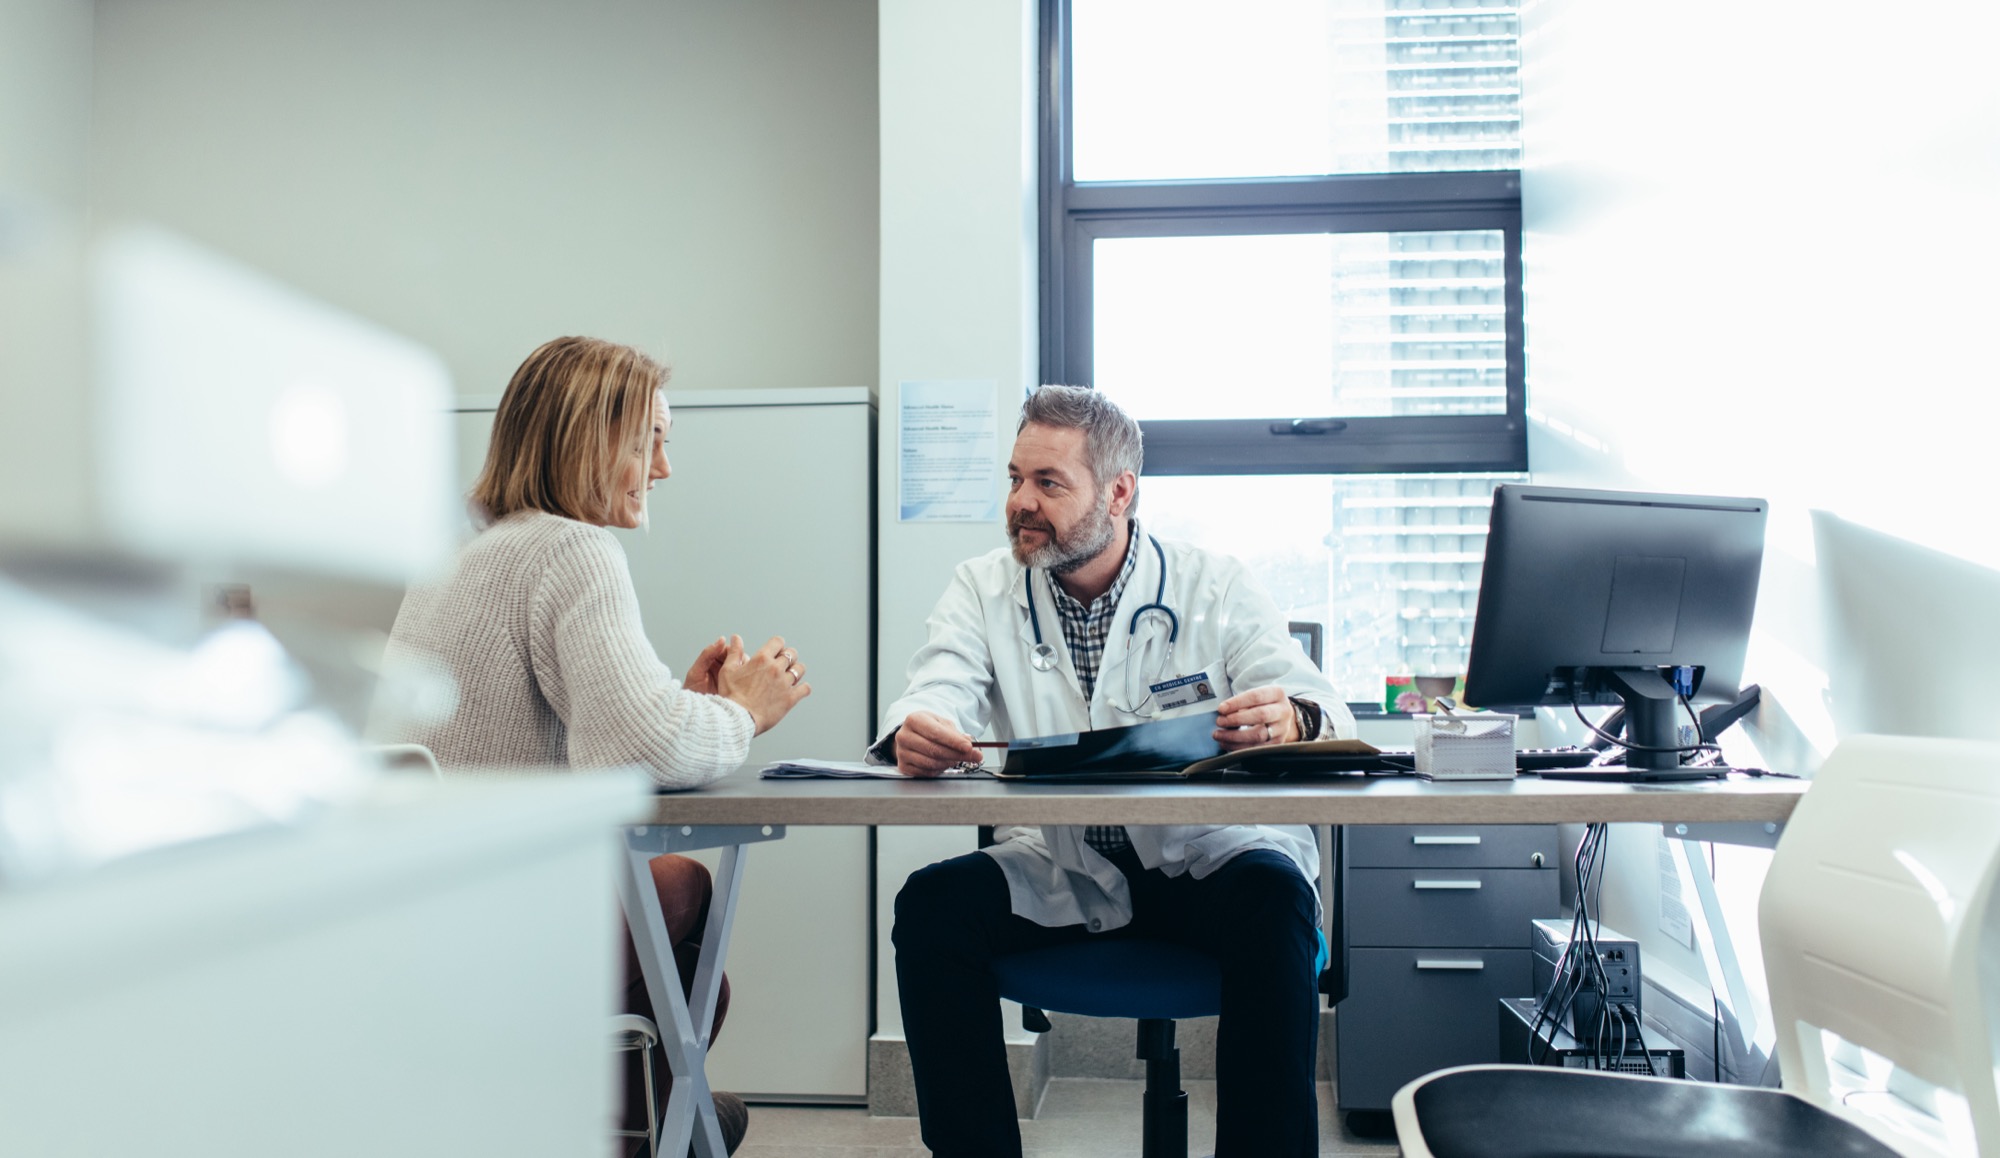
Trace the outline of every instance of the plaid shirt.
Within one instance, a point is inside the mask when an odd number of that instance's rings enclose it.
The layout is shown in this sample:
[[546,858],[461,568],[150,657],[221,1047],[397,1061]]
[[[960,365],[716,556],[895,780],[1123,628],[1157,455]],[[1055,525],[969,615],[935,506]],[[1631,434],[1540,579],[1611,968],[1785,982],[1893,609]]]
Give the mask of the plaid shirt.
[[[1113,627],[1116,610],[1128,581],[1135,572],[1138,550],[1136,523],[1128,521],[1128,551],[1123,566],[1111,587],[1087,607],[1067,593],[1058,582],[1050,582],[1064,635],[1086,702],[1092,699],[1106,644]],[[1085,841],[1103,854],[1131,846],[1123,826],[1086,826]]]
[[1135,527],[1128,524],[1131,534],[1125,561],[1112,586],[1087,607],[1067,593],[1059,582],[1051,583],[1063,633],[1086,701],[1092,700],[1106,645],[1111,632],[1117,607],[1127,583],[1135,571],[1138,556]]

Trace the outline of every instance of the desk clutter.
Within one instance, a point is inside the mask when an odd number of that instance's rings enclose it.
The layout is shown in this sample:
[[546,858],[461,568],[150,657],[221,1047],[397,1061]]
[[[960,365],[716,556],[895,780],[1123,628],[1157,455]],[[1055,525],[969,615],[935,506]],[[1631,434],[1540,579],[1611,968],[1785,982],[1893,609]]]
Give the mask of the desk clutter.
[[1511,779],[1517,775],[1515,753],[1515,716],[1490,712],[1462,713],[1443,710],[1434,714],[1416,716],[1414,758],[1416,774],[1434,780]]

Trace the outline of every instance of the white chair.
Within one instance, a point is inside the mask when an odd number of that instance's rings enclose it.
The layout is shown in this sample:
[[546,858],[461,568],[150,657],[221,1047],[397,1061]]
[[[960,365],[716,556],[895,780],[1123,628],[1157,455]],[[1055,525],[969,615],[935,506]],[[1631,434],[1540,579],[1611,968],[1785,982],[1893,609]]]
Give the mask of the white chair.
[[1472,1066],[1438,1071],[1407,1084],[1392,1100],[1399,1140],[1407,1158],[1505,1158],[1513,1155],[1616,1154],[1640,1158],[1692,1155],[2000,1155],[2000,894],[2000,744],[1859,736],[1843,742],[1827,761],[1786,826],[1760,899],[1760,922],[1783,1084],[1781,1091],[1532,1066]]
[[436,777],[442,777],[441,769],[433,753],[423,745],[411,743],[370,745],[367,749],[384,768],[394,771],[426,772]]
[[645,1138],[647,1142],[647,1155],[652,1158],[657,1155],[659,1115],[653,1079],[652,1050],[659,1040],[659,1032],[656,1024],[646,1017],[636,1014],[618,1014],[611,1018],[613,1050],[620,1052],[635,1050],[640,1052],[642,1080],[645,1092],[646,1109],[645,1128],[641,1130],[613,1129],[612,1136],[622,1138]]

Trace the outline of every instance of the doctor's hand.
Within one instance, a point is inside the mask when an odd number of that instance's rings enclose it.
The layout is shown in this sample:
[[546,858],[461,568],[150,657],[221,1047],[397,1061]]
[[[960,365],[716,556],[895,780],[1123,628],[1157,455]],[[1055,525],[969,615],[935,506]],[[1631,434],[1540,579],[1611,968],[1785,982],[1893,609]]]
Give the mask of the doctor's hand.
[[907,716],[897,731],[895,743],[898,770],[905,776],[934,777],[961,763],[978,763],[982,756],[969,737],[949,721],[933,713],[918,711]]
[[1212,737],[1227,750],[1237,750],[1269,743],[1291,742],[1299,739],[1296,717],[1291,703],[1282,689],[1277,687],[1263,687],[1236,695],[1218,705],[1218,721]]
[[780,637],[774,637],[756,651],[746,654],[740,636],[732,635],[715,675],[718,694],[743,706],[751,714],[757,734],[765,733],[811,692],[811,687],[803,681],[805,666]]

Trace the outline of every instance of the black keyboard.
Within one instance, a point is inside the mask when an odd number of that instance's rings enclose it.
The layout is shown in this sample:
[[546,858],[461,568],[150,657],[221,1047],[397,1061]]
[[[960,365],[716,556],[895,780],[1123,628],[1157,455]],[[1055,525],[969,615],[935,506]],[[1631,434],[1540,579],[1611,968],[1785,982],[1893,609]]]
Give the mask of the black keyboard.
[[1516,751],[1516,765],[1520,772],[1537,772],[1547,769],[1561,769],[1585,767],[1601,754],[1599,750],[1584,748],[1533,748]]
[[[1384,774],[1415,771],[1415,753],[1411,750],[1384,750],[1374,754],[1337,755],[1300,753],[1278,749],[1266,754],[1252,749],[1247,751],[1235,774],[1274,776]],[[1582,748],[1542,748],[1517,751],[1517,767],[1523,773],[1533,773],[1548,769],[1569,769],[1585,767],[1600,754],[1597,750]]]
[[[1601,754],[1598,750],[1585,748],[1535,748],[1516,751],[1516,766],[1519,771],[1532,773],[1548,769],[1567,769],[1587,766]],[[1414,767],[1415,755],[1414,750],[1384,750],[1375,755],[1336,758],[1348,762],[1351,768],[1372,768],[1378,765],[1391,769],[1409,769]],[[1301,756],[1295,759],[1302,763],[1314,758]],[[1319,762],[1329,762],[1326,757],[1318,757]]]

